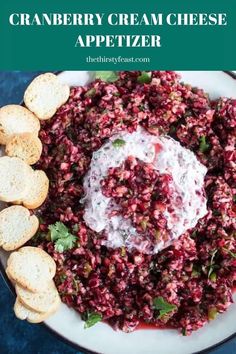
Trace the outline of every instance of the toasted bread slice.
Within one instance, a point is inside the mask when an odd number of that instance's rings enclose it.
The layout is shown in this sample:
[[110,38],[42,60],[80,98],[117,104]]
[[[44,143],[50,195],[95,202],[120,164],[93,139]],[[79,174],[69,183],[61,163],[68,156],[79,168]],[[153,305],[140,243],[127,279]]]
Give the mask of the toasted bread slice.
[[18,158],[5,156],[0,158],[0,201],[10,202],[22,199],[27,192],[29,182],[30,168],[25,162]]
[[40,123],[37,117],[30,111],[26,108],[22,106],[18,105],[8,105],[0,108],[0,144],[6,144],[10,137],[14,134],[16,134],[28,132],[33,134],[37,136],[40,129]]
[[26,320],[31,323],[39,323],[44,321],[54,313],[56,312],[60,305],[60,301],[58,301],[57,308],[56,306],[52,312],[40,313],[37,312],[29,309],[23,305],[18,297],[17,297],[15,302],[14,309],[15,314],[18,319],[22,320]]
[[48,283],[55,275],[56,269],[56,265],[52,257],[40,248],[27,246],[21,248],[17,251],[12,253],[11,254],[8,259],[7,266],[7,273],[11,279],[23,287],[35,293],[41,291],[47,287]]
[[42,144],[39,138],[35,135],[31,133],[24,133],[20,134],[16,134],[11,136],[8,141],[6,145],[5,151],[7,156],[13,157],[17,157],[21,159],[30,165],[35,164],[39,159],[42,152]]
[[0,212],[0,245],[7,251],[11,251],[16,249],[20,247],[30,239],[36,232],[39,226],[38,218],[34,215],[31,216],[29,210],[22,206],[10,206]]
[[8,278],[15,287],[15,282],[11,277],[7,269],[7,267],[5,271],[6,273]]
[[29,110],[35,113],[38,118],[44,120],[51,118],[55,114],[57,109],[68,100],[70,92],[69,86],[60,82],[57,76],[51,73],[46,73],[41,75],[40,75],[33,80],[26,90],[24,96],[24,101]]
[[42,205],[46,198],[48,193],[49,185],[49,180],[44,171],[40,170],[34,170],[36,171],[32,171],[31,176],[28,182],[29,183],[28,188],[28,190],[26,194],[21,200],[21,201],[25,207],[29,209],[33,209],[37,208],[41,205]]
[[53,281],[49,281],[47,287],[41,291],[36,293],[32,293],[32,292],[16,284],[16,287],[15,287],[17,295],[20,300],[22,304],[31,310],[36,311],[42,313],[49,312],[53,312],[55,308],[59,307],[58,306],[58,301],[59,303],[60,299],[57,289]]

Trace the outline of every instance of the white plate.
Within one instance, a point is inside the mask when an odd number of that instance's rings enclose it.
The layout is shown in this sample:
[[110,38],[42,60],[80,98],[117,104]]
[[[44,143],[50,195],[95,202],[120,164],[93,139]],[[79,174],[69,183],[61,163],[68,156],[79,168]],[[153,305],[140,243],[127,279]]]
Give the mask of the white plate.
[[[86,351],[107,354],[119,354],[123,353],[136,354],[189,354],[204,350],[217,344],[225,340],[236,333],[236,304],[233,304],[227,312],[218,316],[218,318],[188,337],[181,336],[176,330],[138,330],[130,334],[127,334],[120,331],[116,332],[106,324],[100,323],[90,329],[84,330],[84,324],[77,313],[63,305],[60,310],[52,317],[46,321],[46,325],[60,336],[78,347],[78,349]],[[181,71],[182,80],[193,85],[204,89],[209,93],[212,98],[223,96],[232,97],[236,98],[236,81],[226,73],[218,71]],[[83,85],[91,80],[94,74],[93,72],[77,71],[70,72],[64,70],[59,76],[61,80],[71,85]],[[7,254],[0,250],[0,259],[4,267],[6,264]],[[236,293],[234,298],[236,301]]]

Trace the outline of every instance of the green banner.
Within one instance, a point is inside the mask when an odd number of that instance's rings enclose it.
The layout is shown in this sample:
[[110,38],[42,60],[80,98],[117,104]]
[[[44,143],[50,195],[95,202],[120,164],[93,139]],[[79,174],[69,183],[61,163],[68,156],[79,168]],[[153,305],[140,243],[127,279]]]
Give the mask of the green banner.
[[0,2],[0,25],[1,45],[0,70],[60,70],[64,69],[81,70],[128,70],[133,69],[186,70],[190,69],[203,70],[236,70],[236,0],[205,0],[183,1],[173,0],[145,1],[121,0],[114,2],[105,0],[85,2],[70,0],[9,0]]

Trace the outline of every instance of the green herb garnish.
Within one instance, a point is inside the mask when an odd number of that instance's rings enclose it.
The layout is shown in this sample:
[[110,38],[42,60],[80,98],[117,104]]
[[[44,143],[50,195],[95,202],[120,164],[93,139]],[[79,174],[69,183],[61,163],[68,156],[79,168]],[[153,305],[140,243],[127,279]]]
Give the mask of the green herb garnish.
[[52,240],[54,243],[55,250],[60,253],[61,253],[74,247],[77,239],[76,236],[72,235],[69,231],[67,227],[61,222],[57,222],[54,224],[49,226],[51,242]]
[[92,88],[86,92],[84,96],[87,97],[91,97],[95,96],[96,92],[96,89],[94,88]]
[[216,308],[214,306],[212,309],[211,307],[208,311],[208,320],[214,320],[216,318],[217,314],[218,313]]
[[123,139],[119,139],[119,138],[115,140],[112,142],[112,145],[115,147],[121,147],[125,145],[126,143]]
[[76,171],[78,167],[78,166],[75,162],[73,165],[72,163],[71,170],[72,171]]
[[[215,262],[214,263],[215,256],[218,251],[219,250],[215,249],[212,254],[209,267],[208,272],[208,278],[211,279],[211,275],[216,267]],[[215,276],[216,278],[216,275]]]
[[213,210],[212,214],[214,215],[212,216],[217,216],[215,217],[220,216],[221,216],[221,212],[217,210]]
[[160,296],[156,298],[155,297],[153,301],[154,309],[159,311],[159,314],[158,319],[162,318],[164,316],[172,311],[177,309],[176,305],[172,304],[169,303],[164,300],[163,297]]
[[147,72],[143,71],[140,73],[142,74],[137,77],[137,82],[141,84],[148,83],[152,82],[151,81],[151,72]]
[[197,230],[193,231],[191,235],[190,234],[191,238],[195,238],[197,235],[197,231],[195,231]]
[[232,258],[236,259],[236,253],[233,252],[225,248],[222,249],[227,252]]
[[140,224],[141,224],[142,230],[145,232],[147,228],[147,221],[146,220],[142,220]]
[[87,319],[84,326],[85,329],[89,328],[93,326],[97,323],[101,321],[102,319],[102,315],[99,314],[95,312],[92,312],[87,314]]
[[169,134],[175,134],[176,132],[176,127],[175,126],[171,126],[169,132]]
[[217,276],[215,272],[211,272],[210,276],[210,280],[213,282],[216,282],[217,278]]
[[60,275],[59,276],[60,282],[62,283],[67,279],[67,275],[66,274],[62,274]]
[[96,71],[95,79],[99,79],[106,82],[113,82],[117,80],[118,78],[118,76],[116,72],[112,71]]
[[79,225],[78,224],[74,224],[72,227],[73,232],[77,233],[79,230]]
[[236,253],[231,252],[233,251],[228,250],[228,252],[232,258],[233,257],[235,260],[236,258]]
[[198,277],[200,274],[200,272],[195,269],[193,269],[191,275],[193,277]]
[[143,111],[141,112],[145,111],[145,105],[143,104],[142,103],[139,107],[140,111]]
[[235,202],[236,204],[236,194],[234,195],[233,196],[233,202]]
[[197,277],[201,274],[200,267],[197,265],[193,265],[191,276],[193,277]]
[[201,136],[199,140],[200,140],[199,151],[203,153],[207,152],[207,151],[210,147],[210,145],[206,142],[206,138],[205,136]]

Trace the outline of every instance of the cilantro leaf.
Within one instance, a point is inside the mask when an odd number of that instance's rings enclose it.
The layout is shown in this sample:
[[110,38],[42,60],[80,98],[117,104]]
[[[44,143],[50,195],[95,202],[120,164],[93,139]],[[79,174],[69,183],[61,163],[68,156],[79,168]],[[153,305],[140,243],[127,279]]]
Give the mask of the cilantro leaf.
[[55,250],[60,253],[61,253],[74,247],[77,239],[76,236],[72,235],[69,231],[67,227],[61,222],[57,222],[54,224],[49,226],[51,242],[52,240],[54,243]]
[[156,298],[154,298],[153,303],[155,310],[158,310],[159,312],[159,314],[158,319],[162,318],[165,315],[177,309],[177,306],[173,304],[167,302],[163,299],[164,298],[160,296]]
[[206,138],[205,136],[201,136],[199,140],[200,141],[199,150],[199,151],[203,153],[207,152],[207,151],[210,147],[210,145],[206,142]]
[[61,222],[56,222],[55,224],[51,225],[49,225],[50,234],[51,238],[52,241],[56,241],[58,239],[62,237],[66,237],[66,236],[68,232],[68,228]]
[[74,247],[76,241],[76,237],[75,236],[70,234],[65,238],[58,239],[55,243],[55,250],[60,253],[61,253]]
[[142,74],[137,77],[137,82],[141,84],[148,83],[152,82],[151,81],[151,72],[147,72],[143,71],[140,73]]
[[89,328],[93,326],[97,323],[101,321],[102,319],[102,315],[95,312],[92,312],[87,314],[87,319],[84,326],[85,329]]
[[99,79],[106,82],[113,82],[117,80],[118,80],[118,76],[116,72],[112,71],[96,71],[95,79]]
[[119,139],[119,138],[115,140],[112,142],[112,145],[115,147],[121,147],[125,145],[126,143],[123,139]]

